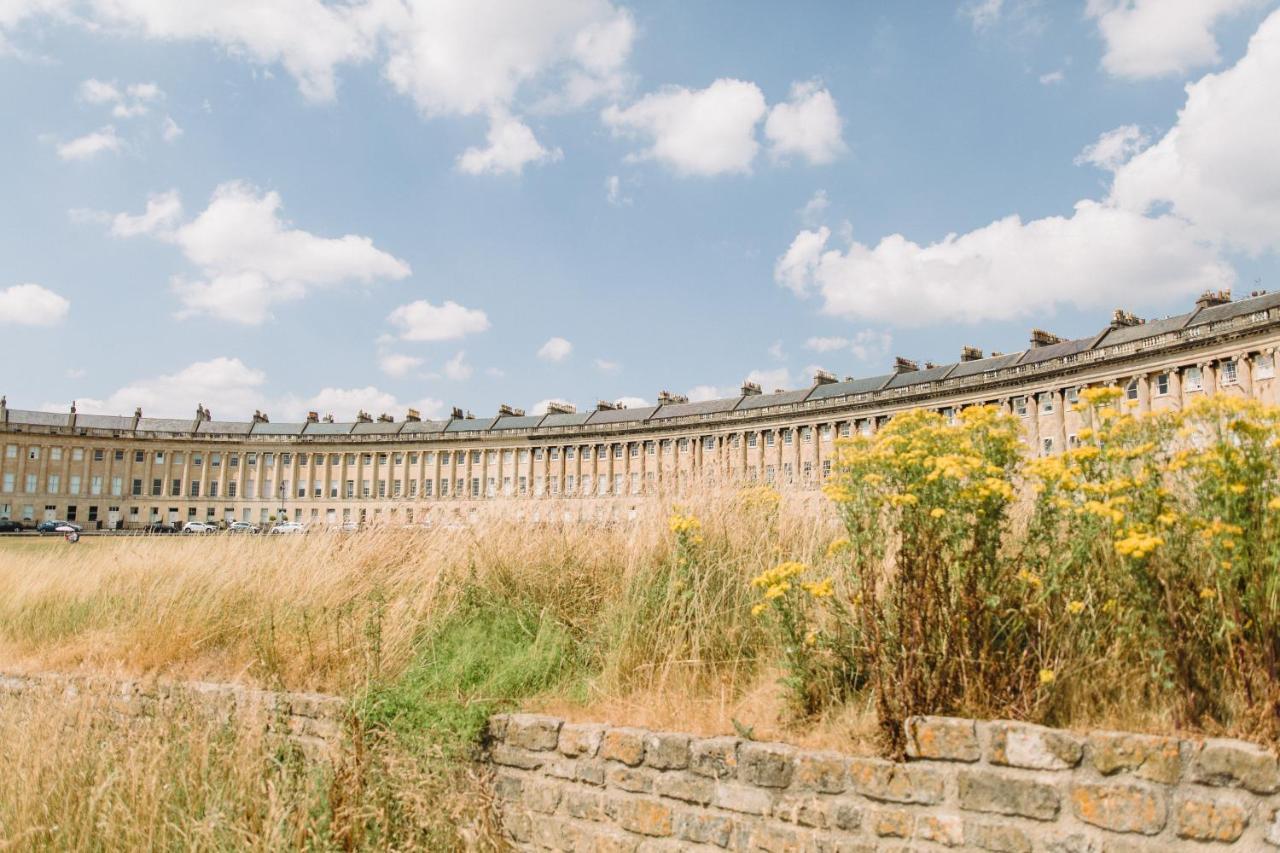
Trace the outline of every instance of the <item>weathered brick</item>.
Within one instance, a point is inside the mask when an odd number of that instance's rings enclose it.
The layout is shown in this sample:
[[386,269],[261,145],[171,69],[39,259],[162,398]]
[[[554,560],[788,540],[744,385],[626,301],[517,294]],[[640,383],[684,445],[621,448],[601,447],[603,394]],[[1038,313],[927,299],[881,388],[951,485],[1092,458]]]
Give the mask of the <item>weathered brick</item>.
[[524,787],[521,800],[529,810],[544,814],[554,814],[558,806],[563,792],[560,786],[546,780],[541,780],[536,784],[528,785]]
[[515,842],[522,843],[528,842],[532,835],[532,821],[528,814],[519,809],[503,809],[501,815],[501,823],[502,829],[506,836]]
[[1280,766],[1274,753],[1259,746],[1242,741],[1223,739],[1206,740],[1191,764],[1189,777],[1192,781],[1215,786],[1243,787],[1255,793],[1268,794],[1280,791]]
[[1044,853],[1102,853],[1102,844],[1098,841],[1080,833],[1074,833],[1069,835],[1047,839],[1044,843]]
[[508,716],[505,741],[508,745],[533,751],[542,751],[554,749],[557,744],[562,721],[556,718],[542,715],[524,714],[513,714]]
[[487,722],[487,736],[494,741],[502,741],[505,737],[508,719],[508,714],[497,714],[491,716]]
[[825,829],[832,825],[833,801],[816,797],[815,795],[782,795],[774,802],[772,814],[777,819],[807,827]]
[[690,747],[690,771],[716,779],[732,778],[736,773],[737,765],[737,750],[740,740],[733,737],[718,737],[692,741]]
[[542,772],[547,776],[554,778],[569,780],[575,779],[577,775],[577,761],[560,758],[558,759],[554,758],[547,761],[542,768]]
[[1002,721],[988,724],[990,742],[988,759],[992,764],[1032,769],[1052,770],[1069,769],[1079,764],[1083,754],[1083,743],[1081,739],[1068,733],[1032,724]]
[[716,807],[745,814],[765,815],[769,813],[772,807],[773,797],[768,791],[746,785],[730,783],[718,783],[711,803]]
[[762,787],[785,788],[790,784],[794,770],[795,750],[791,747],[781,744],[742,742],[738,748],[738,776],[745,782]]
[[1163,792],[1150,787],[1128,784],[1074,784],[1070,791],[1072,809],[1077,818],[1089,824],[1113,831],[1154,835],[1162,830],[1167,820],[1167,807]]
[[675,821],[675,833],[680,839],[694,843],[711,844],[721,847],[728,847],[735,823],[729,818],[705,812],[696,812],[690,811],[677,814]]
[[606,816],[604,806],[604,797],[600,792],[578,788],[569,788],[564,791],[562,802],[565,814],[573,818],[594,821],[603,821]]
[[917,818],[915,833],[917,838],[951,847],[958,846],[964,843],[964,828],[962,820],[958,816],[944,815],[921,815]]
[[635,793],[647,793],[653,790],[654,782],[658,774],[653,770],[646,768],[635,768],[614,765],[607,768],[606,773],[606,782],[609,787]]
[[1280,847],[1280,807],[1273,807],[1268,810],[1269,814],[1266,820],[1266,826],[1264,835],[1264,839],[1270,844],[1274,846]]
[[521,777],[508,772],[498,774],[494,781],[494,796],[500,801],[515,800],[520,797],[523,782]]
[[1185,761],[1186,743],[1177,739],[1118,732],[1094,732],[1087,738],[1089,762],[1102,775],[1111,775],[1121,772],[1133,773],[1141,778],[1165,784],[1174,784],[1180,779]]
[[1249,806],[1239,798],[1223,797],[1214,798],[1190,795],[1182,798],[1174,806],[1174,830],[1179,837],[1200,841],[1234,842],[1242,835],[1249,822]]
[[911,812],[899,809],[881,809],[871,812],[869,824],[871,829],[877,836],[884,837],[908,838],[911,836],[914,824],[914,817]]
[[617,822],[623,829],[643,835],[659,837],[672,835],[673,827],[673,814],[670,807],[658,801],[639,798],[626,798],[617,804]]
[[854,802],[837,800],[834,805],[832,817],[835,827],[846,832],[856,831],[862,826],[864,814],[862,807]]
[[847,773],[848,759],[838,753],[815,752],[796,755],[792,784],[796,789],[812,790],[824,793],[840,793],[846,790],[848,783]]
[[700,805],[707,805],[712,799],[715,792],[715,782],[707,778],[686,773],[669,772],[658,774],[654,787],[655,793],[666,797]]
[[618,829],[612,828],[602,828],[591,833],[588,837],[589,844],[578,849],[590,850],[594,853],[634,853],[638,847],[639,840]]
[[560,730],[558,744],[559,751],[568,757],[593,757],[597,754],[605,729],[604,725],[565,723]]
[[764,853],[794,853],[800,849],[800,836],[793,830],[762,824],[751,828],[747,849]]
[[512,747],[504,743],[499,743],[491,750],[490,759],[494,764],[528,770],[539,769],[545,762],[546,756],[540,753],[532,753],[525,750]]
[[909,758],[951,761],[975,762],[982,756],[974,721],[960,718],[929,716],[915,716],[906,720],[907,754]]
[[876,843],[871,841],[860,841],[838,836],[818,836],[813,837],[810,849],[815,853],[881,853]]
[[644,744],[647,731],[633,728],[609,728],[603,734],[598,753],[601,758],[617,761],[630,766],[640,765],[644,758]]
[[885,802],[931,804],[941,802],[944,794],[944,778],[939,772],[925,767],[905,765],[877,759],[851,759],[848,764],[849,777],[853,790],[866,797]]
[[532,826],[531,840],[538,848],[565,851],[571,851],[575,844],[571,834],[572,830],[567,831],[566,822],[549,815],[536,815],[531,818]]
[[964,830],[966,846],[975,849],[989,851],[996,853],[1032,853],[1032,844],[1026,833],[1017,827],[1008,824],[966,821]]
[[1057,817],[1060,809],[1060,799],[1058,791],[1052,786],[1017,775],[981,770],[966,770],[958,774],[959,803],[965,810],[1027,817],[1039,820],[1051,820]]
[[684,769],[688,767],[689,762],[691,738],[687,735],[667,733],[651,733],[646,735],[644,763],[648,766],[661,770]]

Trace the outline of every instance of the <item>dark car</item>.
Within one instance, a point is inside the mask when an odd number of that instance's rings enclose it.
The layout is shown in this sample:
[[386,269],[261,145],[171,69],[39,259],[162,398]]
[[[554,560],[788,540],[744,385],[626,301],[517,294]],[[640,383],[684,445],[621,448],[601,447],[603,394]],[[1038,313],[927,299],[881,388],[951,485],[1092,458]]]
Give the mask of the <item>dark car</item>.
[[19,532],[23,530],[24,526],[21,521],[13,520],[6,517],[0,519],[0,533],[6,533]]
[[58,532],[57,528],[63,526],[69,527],[79,533],[83,528],[78,524],[64,520],[47,520],[40,523],[36,528],[39,533],[45,534]]
[[144,529],[144,532],[150,534],[174,534],[179,531],[176,525],[159,522],[155,522],[147,525]]

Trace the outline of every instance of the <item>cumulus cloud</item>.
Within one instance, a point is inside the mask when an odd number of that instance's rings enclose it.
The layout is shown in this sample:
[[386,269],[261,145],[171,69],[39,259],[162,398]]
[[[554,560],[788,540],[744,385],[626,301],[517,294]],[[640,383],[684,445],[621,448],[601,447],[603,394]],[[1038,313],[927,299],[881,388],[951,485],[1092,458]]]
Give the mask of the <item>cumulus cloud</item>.
[[794,155],[803,157],[813,164],[825,164],[833,161],[847,149],[841,135],[843,124],[834,99],[829,91],[816,80],[793,84],[788,101],[770,108],[763,132],[770,143],[770,154],[775,159],[786,159]]
[[473,373],[473,368],[466,361],[464,351],[458,351],[453,357],[446,361],[442,369],[443,375],[448,379],[454,381],[464,381],[470,378]]
[[830,204],[826,191],[819,188],[810,198],[799,212],[801,220],[807,225],[813,226],[821,222]]
[[58,145],[57,152],[61,159],[69,161],[79,161],[91,159],[105,152],[118,153],[124,148],[124,141],[117,133],[113,126],[107,125],[97,130]]
[[407,263],[374,247],[371,238],[349,234],[339,238],[324,238],[294,227],[281,217],[282,200],[277,192],[262,192],[244,182],[228,182],[217,187],[207,208],[193,220],[177,227],[182,202],[175,191],[150,197],[144,214],[115,216],[111,228],[119,236],[148,235],[178,245],[188,261],[200,270],[201,278],[192,280],[176,276],[171,286],[181,302],[180,317],[204,314],[234,322],[256,326],[271,317],[274,305],[301,299],[312,289],[408,277],[410,269]]
[[378,364],[381,371],[390,376],[397,377],[404,377],[418,368],[424,363],[422,358],[404,354],[384,353],[378,357]]
[[503,113],[496,113],[490,117],[490,125],[487,137],[488,146],[483,148],[472,147],[465,150],[459,157],[457,163],[459,171],[470,175],[491,174],[521,174],[526,165],[559,160],[563,155],[560,149],[547,149],[538,142],[530,128],[521,121]]
[[1084,148],[1075,159],[1076,165],[1091,164],[1103,170],[1114,172],[1134,155],[1147,146],[1149,139],[1138,126],[1130,124],[1102,133],[1096,142]]
[[79,90],[79,98],[88,104],[110,106],[114,117],[124,119],[137,117],[147,114],[154,103],[164,98],[164,92],[153,82],[130,84],[122,87],[114,81],[106,82],[91,77],[82,83]]
[[[247,365],[240,358],[222,356],[193,363],[175,372],[136,379],[102,398],[82,397],[77,400],[78,411],[94,413],[127,414],[139,406],[148,417],[193,417],[197,404],[204,404],[216,418],[228,420],[248,420],[254,409],[266,412],[276,421],[295,421],[303,419],[308,411],[334,414],[341,420],[351,420],[358,411],[397,413],[411,407],[419,410],[426,417],[436,416],[443,410],[443,402],[431,398],[405,402],[373,386],[354,388],[327,387],[310,396],[291,395],[274,396],[267,391],[268,379],[265,371]],[[57,410],[64,404],[44,403],[41,408]]]
[[704,384],[692,387],[686,394],[691,402],[699,402],[727,397],[733,395],[722,392],[717,386]]
[[1145,213],[1167,204],[1174,214],[1195,224],[1201,236],[1253,253],[1280,249],[1280,160],[1275,153],[1280,147],[1280,113],[1276,99],[1276,81],[1280,79],[1280,10],[1271,14],[1251,38],[1245,55],[1231,68],[1207,75],[1187,87],[1186,102],[1172,128],[1157,142],[1130,159],[1115,175],[1110,202],[1127,210]]
[[69,300],[40,285],[32,283],[22,283],[0,290],[0,325],[16,325],[46,327],[56,325],[64,319],[70,310]]
[[483,332],[491,326],[484,310],[466,308],[453,301],[446,301],[438,307],[425,300],[418,300],[394,309],[388,316],[388,322],[399,330],[399,335],[403,340],[418,341],[442,341],[459,339],[469,334]]
[[1280,161],[1272,153],[1280,148],[1280,112],[1274,108],[1274,81],[1280,78],[1280,12],[1271,13],[1251,39],[1246,54],[1234,67],[1207,75],[1187,87],[1186,102],[1172,128],[1158,141],[1144,149],[1141,132],[1129,125],[1106,134],[1082,155],[1082,160],[1115,171],[1107,198],[1079,200],[1071,214],[1026,221],[1012,215],[975,230],[922,245],[896,233],[870,245],[848,238],[844,247],[834,246],[829,228],[804,229],[775,264],[775,280],[801,296],[817,296],[828,314],[901,326],[1007,319],[1047,313],[1063,303],[1089,309],[1111,305],[1119,291],[1134,305],[1157,304],[1232,285],[1236,273],[1222,253],[1238,249],[1255,255],[1280,249]]
[[647,95],[625,109],[613,104],[602,112],[602,120],[616,135],[645,138],[650,146],[632,155],[632,159],[652,159],[663,163],[683,175],[710,176],[729,173],[748,173],[759,148],[755,129],[766,113],[766,101],[758,86],[751,82],[723,78],[700,90],[672,86]]
[[746,381],[759,384],[763,392],[768,393],[779,388],[784,388],[790,383],[790,374],[788,369],[783,367],[767,370],[753,370],[746,377]]
[[1223,18],[1263,4],[1266,0],[1087,0],[1086,15],[1095,20],[1105,45],[1102,63],[1105,70],[1113,76],[1138,79],[1182,74],[1195,68],[1214,65],[1221,61],[1214,29]]
[[550,405],[554,403],[561,405],[573,405],[567,401],[560,398],[548,398],[536,402],[529,410],[530,415],[544,415],[548,413]]
[[1065,82],[1065,72],[1060,69],[1041,74],[1038,78],[1040,85],[1051,86]]
[[556,362],[562,361],[569,356],[573,348],[571,342],[561,337],[552,337],[537,351],[537,357],[545,361]]
[[621,365],[617,362],[601,358],[594,359],[594,365],[598,371],[609,373],[616,373],[621,369]]
[[617,399],[615,402],[628,409],[648,407],[649,405],[648,401],[644,398],[632,396],[625,396]]
[[626,206],[632,204],[632,199],[624,194],[622,188],[622,182],[619,176],[615,175],[611,175],[606,178],[605,185],[607,202],[614,206]]
[[174,142],[184,134],[184,130],[180,127],[172,117],[166,116],[162,124],[161,134],[164,141],[170,143]]

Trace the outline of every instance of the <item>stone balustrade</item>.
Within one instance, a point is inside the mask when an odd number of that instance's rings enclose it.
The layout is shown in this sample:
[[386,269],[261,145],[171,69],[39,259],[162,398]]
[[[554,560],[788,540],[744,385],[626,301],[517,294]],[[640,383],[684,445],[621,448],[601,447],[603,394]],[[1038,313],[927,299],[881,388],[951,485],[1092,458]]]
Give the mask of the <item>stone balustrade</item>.
[[822,852],[980,850],[1004,853],[1117,853],[1148,850],[1280,849],[1280,768],[1274,753],[1244,741],[1212,739],[1202,741],[1105,731],[1076,733],[1022,723],[921,716],[909,721],[909,756],[905,764],[729,737],[704,738],[606,725],[567,723],[549,716],[514,714],[491,719],[489,753],[502,825],[513,847],[520,850],[664,851],[713,849]]

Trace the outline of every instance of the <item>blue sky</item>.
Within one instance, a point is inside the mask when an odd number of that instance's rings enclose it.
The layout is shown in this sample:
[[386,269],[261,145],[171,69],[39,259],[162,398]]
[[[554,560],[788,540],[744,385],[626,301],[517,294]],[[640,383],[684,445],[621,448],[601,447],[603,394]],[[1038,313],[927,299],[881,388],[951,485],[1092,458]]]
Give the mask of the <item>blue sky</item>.
[[202,401],[220,418],[245,418],[258,408],[280,421],[314,409],[348,419],[358,410],[444,414],[452,405],[489,414],[502,402],[531,409],[547,400],[654,399],[659,388],[700,397],[729,393],[748,376],[770,388],[805,386],[815,366],[846,376],[882,373],[895,355],[951,362],[963,344],[1019,350],[1034,324],[1071,337],[1097,331],[1117,306],[1151,317],[1182,311],[1203,288],[1231,286],[1239,294],[1280,282],[1280,15],[1273,0],[1087,0],[1083,2],[839,3],[383,0],[220,0],[0,0],[0,345],[11,404],[187,416]]

